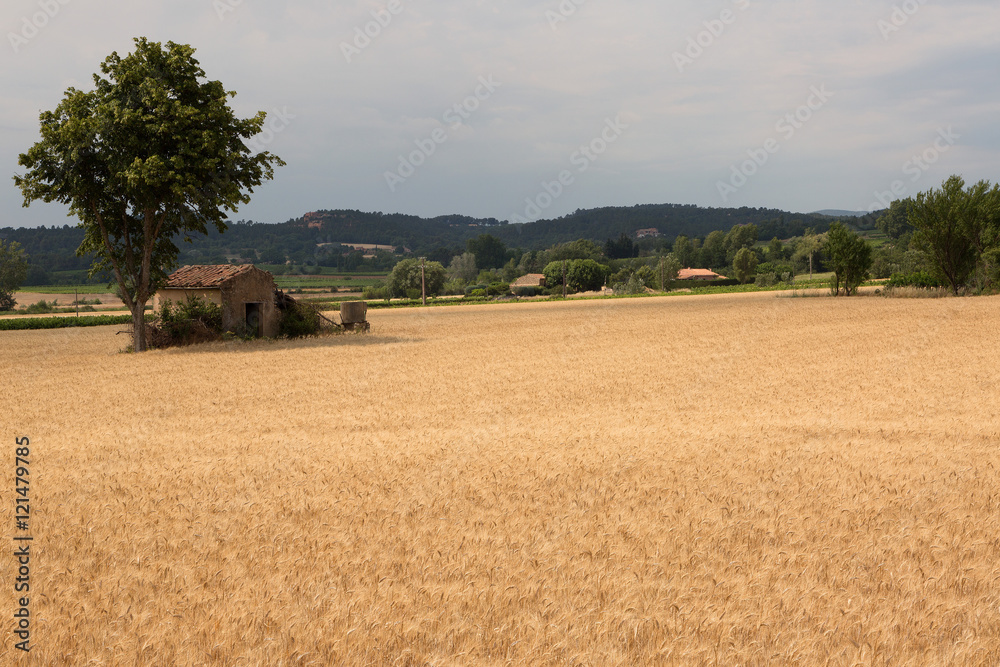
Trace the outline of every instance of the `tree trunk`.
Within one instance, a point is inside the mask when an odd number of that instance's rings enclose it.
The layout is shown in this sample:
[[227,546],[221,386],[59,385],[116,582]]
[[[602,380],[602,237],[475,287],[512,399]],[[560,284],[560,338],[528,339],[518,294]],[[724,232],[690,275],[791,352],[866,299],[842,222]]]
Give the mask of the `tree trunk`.
[[145,324],[145,303],[134,302],[132,313],[133,323],[133,350],[136,352],[143,352],[147,350],[147,344]]

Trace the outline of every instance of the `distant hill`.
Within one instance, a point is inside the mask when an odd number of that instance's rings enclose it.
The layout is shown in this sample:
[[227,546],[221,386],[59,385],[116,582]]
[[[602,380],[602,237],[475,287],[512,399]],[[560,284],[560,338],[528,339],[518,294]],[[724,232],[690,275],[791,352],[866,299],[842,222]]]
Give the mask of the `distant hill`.
[[[538,250],[583,238],[600,243],[623,235],[652,239],[654,243],[671,243],[676,236],[703,237],[716,230],[727,231],[735,225],[757,224],[760,239],[800,237],[808,227],[823,233],[835,217],[851,217],[856,227],[871,228],[875,217],[855,218],[856,212],[827,211],[807,214],[760,208],[704,208],[692,205],[653,204],[580,210],[562,217],[515,225],[492,218],[476,218],[457,214],[427,218],[410,215],[350,210],[317,210],[282,223],[268,224],[249,221],[232,222],[224,235],[213,230],[189,244],[178,242],[181,264],[220,263],[232,260],[275,264],[312,262],[324,257],[324,264],[351,270],[338,259],[332,264],[326,263],[350,250],[340,244],[370,244],[409,250],[416,254],[445,259],[463,250],[467,241],[481,234],[493,234],[511,248]],[[33,266],[48,272],[89,269],[91,258],[74,255],[83,237],[82,230],[66,225],[28,229],[1,228],[0,238],[18,241],[25,249]],[[383,263],[395,261],[390,256],[379,260]]]
[[865,211],[854,211],[830,209],[815,212],[811,215],[820,215],[834,217],[864,217],[870,215],[870,213]]

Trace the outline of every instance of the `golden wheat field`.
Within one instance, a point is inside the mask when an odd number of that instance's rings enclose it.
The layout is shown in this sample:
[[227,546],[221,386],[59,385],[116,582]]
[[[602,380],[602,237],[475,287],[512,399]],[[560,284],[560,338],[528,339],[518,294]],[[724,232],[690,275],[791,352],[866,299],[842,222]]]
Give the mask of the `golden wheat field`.
[[[372,333],[290,342],[224,343],[137,355],[118,352],[127,343],[110,328],[0,333],[4,449],[3,525],[2,664],[66,665],[994,665],[1000,663],[1000,299],[777,298],[773,293],[371,311]],[[31,659],[14,649],[13,469],[15,436],[32,439]]]

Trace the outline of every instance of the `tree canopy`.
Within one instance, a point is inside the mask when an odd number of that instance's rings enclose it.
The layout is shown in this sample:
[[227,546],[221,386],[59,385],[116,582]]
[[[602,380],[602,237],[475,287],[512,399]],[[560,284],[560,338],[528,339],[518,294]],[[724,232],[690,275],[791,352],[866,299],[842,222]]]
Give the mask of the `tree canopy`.
[[1000,186],[992,186],[986,181],[981,181],[966,189],[964,179],[956,175],[944,181],[941,188],[919,193],[908,207],[908,222],[915,228],[914,243],[928,256],[937,275],[945,280],[954,294],[958,294],[960,288],[968,284],[976,274],[981,288],[991,280],[997,252],[1000,248]]
[[[387,277],[386,283],[390,296],[397,297],[406,297],[409,290],[421,291],[421,261],[417,259],[407,259],[398,262]],[[435,262],[425,262],[424,269],[424,278],[427,295],[436,295],[440,293],[447,279],[447,271],[442,264]]]
[[839,294],[842,286],[847,296],[855,292],[867,277],[872,263],[872,249],[869,243],[839,222],[833,222],[827,235],[825,250],[829,258],[829,263],[834,273],[831,283],[831,290],[835,295]]
[[217,81],[207,81],[191,46],[169,42],[165,45],[136,37],[134,51],[123,58],[114,52],[102,63],[90,93],[70,87],[55,110],[40,114],[41,140],[18,158],[27,173],[13,177],[23,194],[25,207],[35,200],[68,204],[71,215],[78,217],[85,234],[78,253],[95,253],[92,273],[108,270],[115,278],[122,298],[133,313],[135,351],[146,349],[143,313],[146,302],[176,264],[178,251],[173,239],[225,229],[226,211],[235,212],[240,204],[247,203],[254,187],[273,177],[273,166],[285,164],[277,156],[265,151],[254,154],[244,142],[263,130],[264,111],[248,119],[238,119],[226,101],[236,95]]

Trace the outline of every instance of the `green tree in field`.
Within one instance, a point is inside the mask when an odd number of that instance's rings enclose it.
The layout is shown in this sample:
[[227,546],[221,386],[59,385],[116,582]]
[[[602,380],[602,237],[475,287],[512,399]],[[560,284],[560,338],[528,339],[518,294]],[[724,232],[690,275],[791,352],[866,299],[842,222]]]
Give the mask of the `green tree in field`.
[[[405,297],[410,290],[421,291],[421,261],[417,259],[406,259],[397,263],[387,277],[386,284],[391,297]],[[447,279],[447,270],[438,262],[424,262],[424,276],[427,296],[440,294]]]
[[727,265],[726,240],[726,234],[719,229],[708,234],[702,246],[700,253],[700,268],[719,269]]
[[805,234],[798,242],[792,258],[794,262],[800,262],[808,265],[810,279],[812,278],[815,256],[823,249],[825,242],[825,235],[817,235],[811,229],[807,229]]
[[697,260],[697,254],[695,250],[694,245],[687,236],[681,235],[675,239],[673,246],[673,255],[681,265],[682,268],[690,268]]
[[662,291],[667,291],[673,288],[673,284],[677,279],[680,269],[682,268],[681,263],[673,254],[668,254],[659,261],[655,270],[657,282]]
[[827,235],[825,250],[834,275],[831,281],[831,291],[838,296],[842,287],[848,297],[867,279],[869,270],[872,264],[872,249],[869,243],[839,222],[832,222]]
[[13,310],[16,305],[14,294],[23,282],[28,272],[28,262],[19,243],[13,241],[6,243],[0,238],[0,311]]
[[955,295],[977,275],[981,288],[990,279],[1000,241],[1000,186],[992,186],[984,180],[966,189],[964,179],[958,176],[950,176],[939,190],[932,189],[918,194],[908,208],[910,224],[916,229],[913,240],[915,245],[926,254],[937,276],[944,279]]
[[755,276],[758,260],[756,253],[748,247],[742,247],[736,253],[733,262],[735,276],[740,283],[747,283]]
[[733,261],[739,250],[745,248],[752,248],[756,243],[758,239],[758,227],[754,224],[747,224],[745,225],[736,225],[729,231],[724,240],[724,245],[726,252],[727,261]]
[[451,279],[467,283],[475,279],[478,274],[478,270],[474,254],[468,252],[454,256],[451,261],[448,270]]
[[133,316],[135,351],[147,349],[144,306],[175,264],[179,251],[173,240],[207,233],[209,226],[224,232],[226,215],[248,201],[254,187],[273,177],[273,166],[285,164],[270,152],[253,153],[244,142],[262,131],[265,115],[263,111],[248,119],[238,119],[226,101],[235,95],[217,81],[207,81],[189,46],[168,42],[165,46],[137,37],[134,51],[122,58],[115,52],[105,59],[89,93],[70,87],[55,110],[40,114],[41,140],[18,158],[27,172],[13,178],[23,194],[25,206],[36,200],[68,204],[70,213],[79,218],[86,235],[77,253],[95,253],[91,275],[109,270]]
[[[565,261],[566,277],[566,286],[570,292],[579,292],[600,290],[604,284],[609,274],[609,268],[591,259],[571,260]],[[551,288],[563,285],[563,260],[548,263],[543,272],[546,278],[546,285]]]

